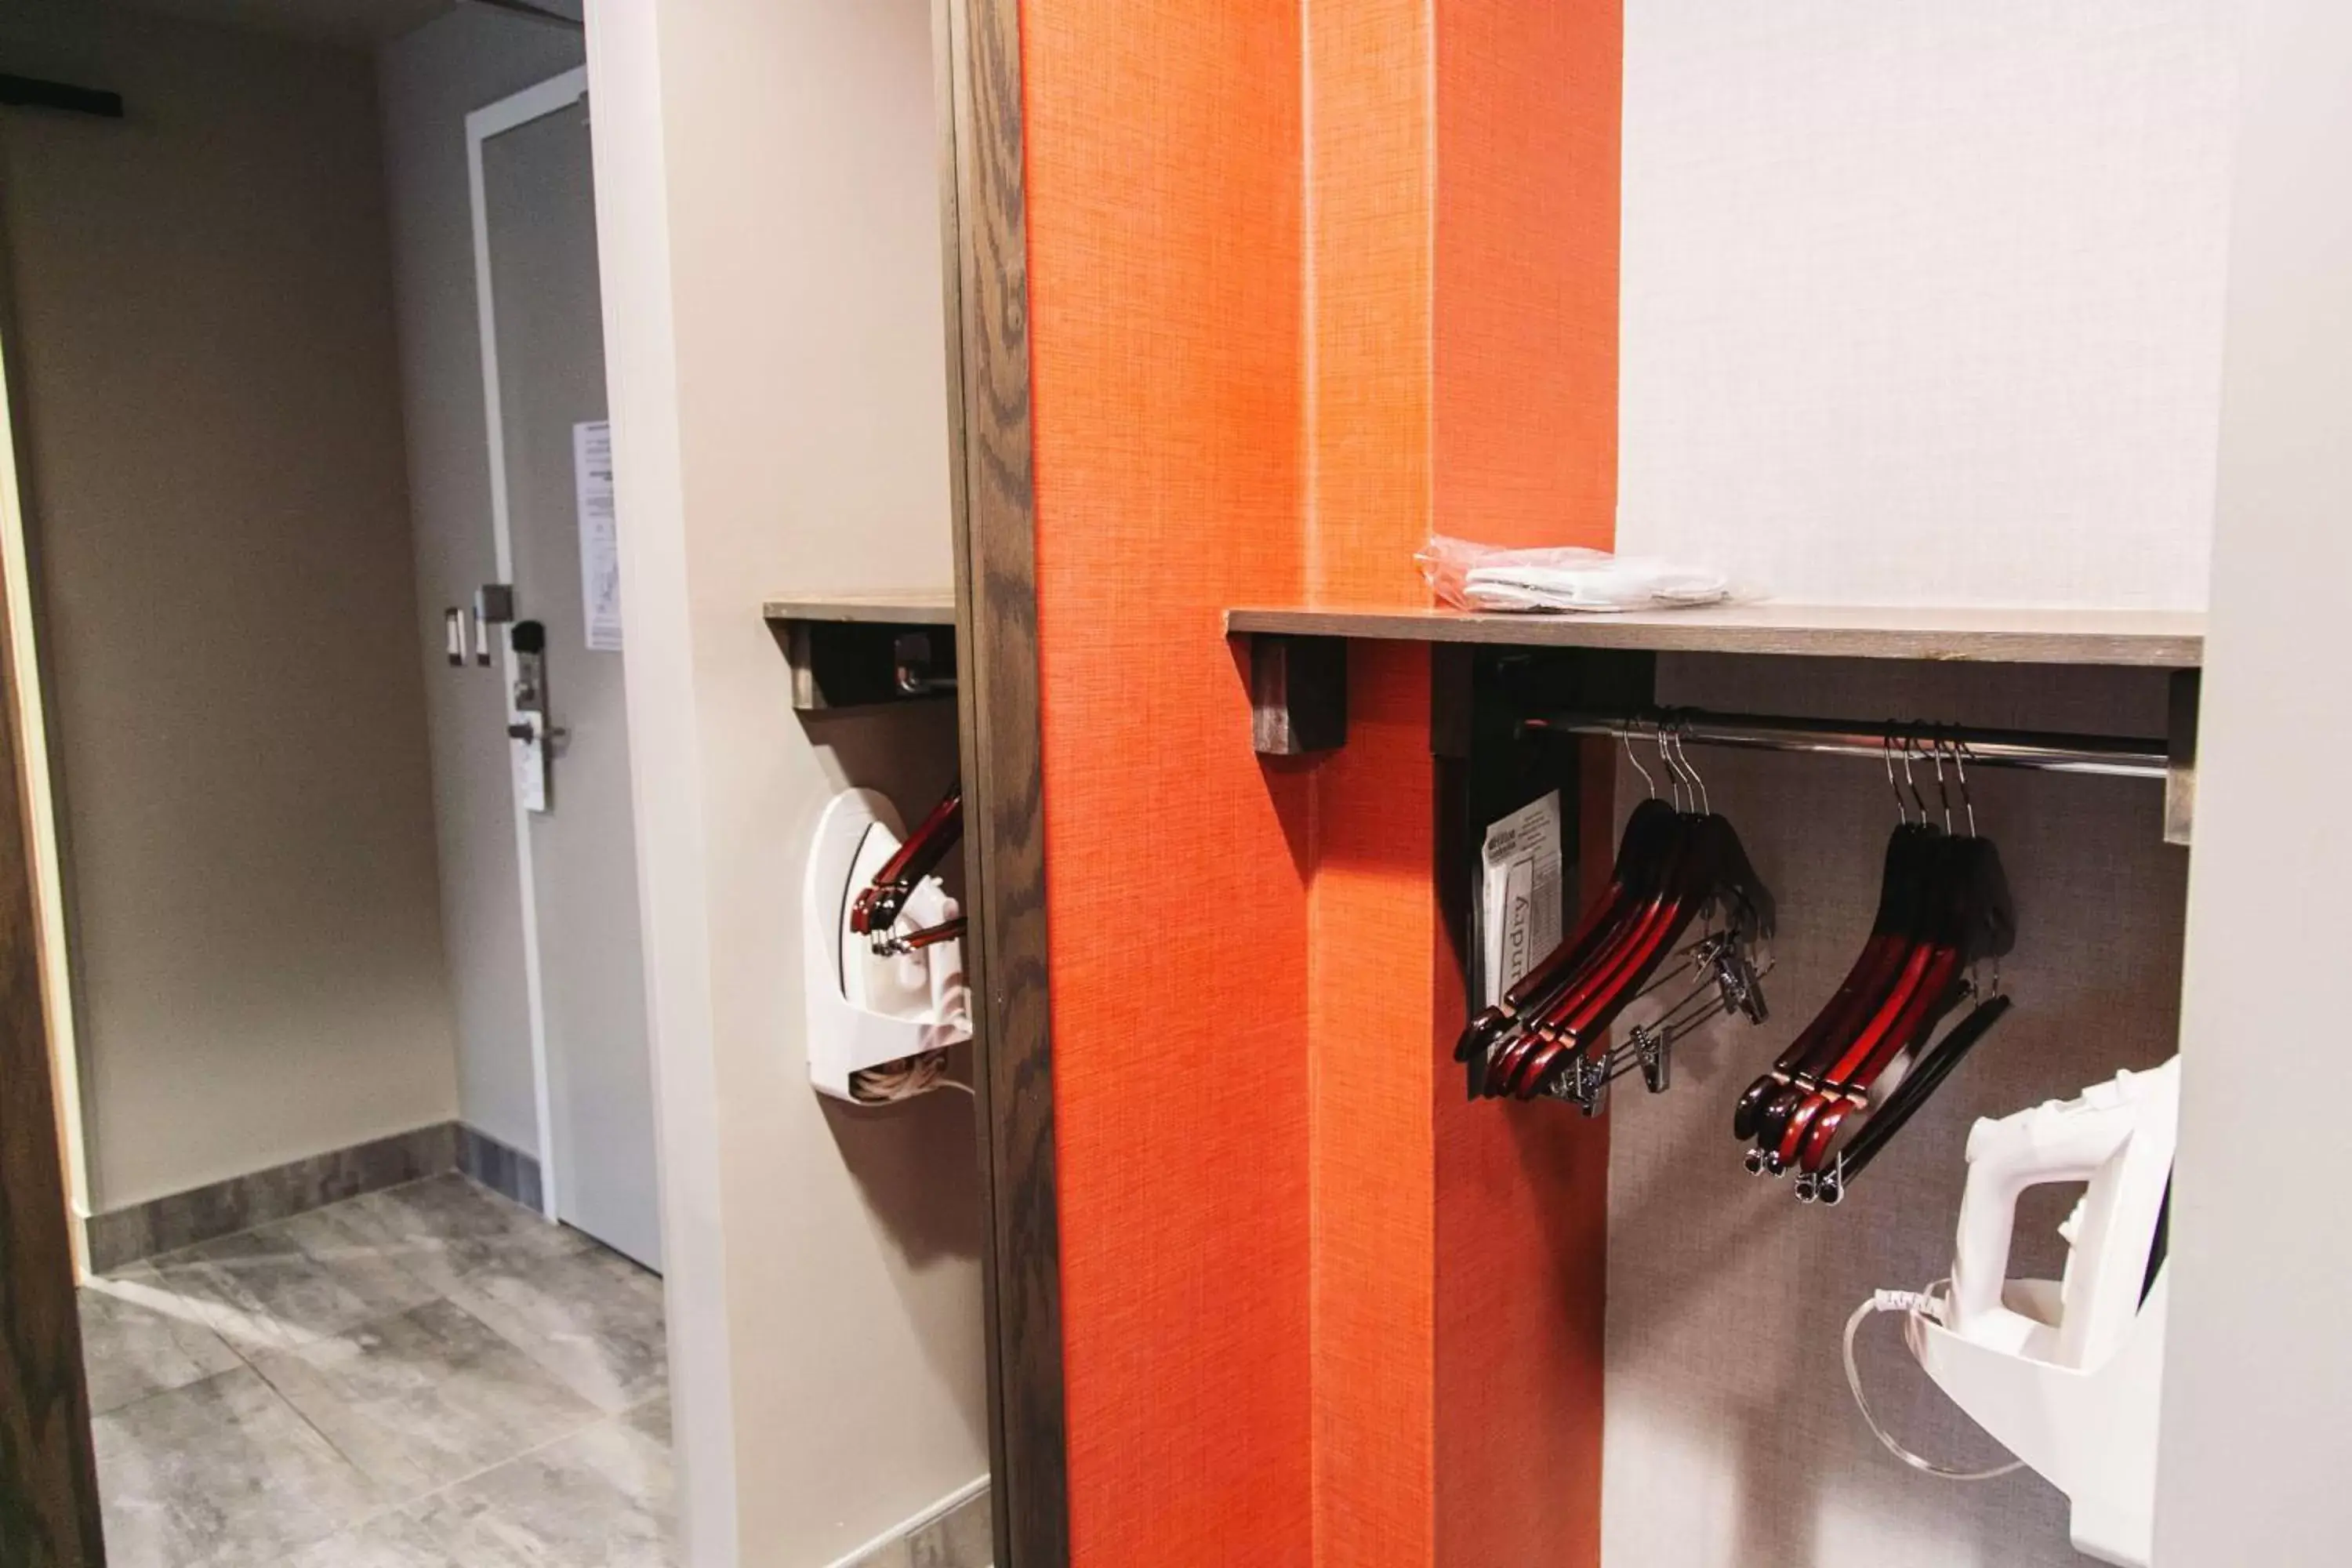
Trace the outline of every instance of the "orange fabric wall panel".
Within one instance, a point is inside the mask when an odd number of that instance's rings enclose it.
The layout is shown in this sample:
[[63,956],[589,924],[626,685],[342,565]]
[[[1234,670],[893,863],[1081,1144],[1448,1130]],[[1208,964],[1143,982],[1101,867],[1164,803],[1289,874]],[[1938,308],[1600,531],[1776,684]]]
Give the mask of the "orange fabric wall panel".
[[1306,0],[1308,58],[1309,305],[1312,342],[1307,394],[1310,480],[1307,587],[1318,603],[1390,606],[1423,605],[1428,597],[1409,559],[1427,535],[1432,507],[1432,226],[1435,172],[1432,167],[1431,39],[1428,0]]
[[1616,10],[1462,0],[1024,0],[1040,670],[1073,1556],[1085,1568],[1223,1564],[1381,1568],[1581,1561],[1597,1500],[1605,1137],[1544,1110],[1464,1105],[1448,1049],[1464,1005],[1433,889],[1436,795],[1425,647],[1355,645],[1349,747],[1314,764],[1261,764],[1250,751],[1247,682],[1218,620],[1235,603],[1423,604],[1410,556],[1434,524],[1499,541],[1606,542],[1613,482]]
[[1294,599],[1303,593],[1301,43],[1297,0],[1026,0],[1024,27],[1039,642],[1073,1560],[1086,1568],[1296,1567],[1310,1561],[1306,837],[1306,775],[1263,773],[1251,749],[1248,691],[1219,624],[1227,605]]
[[1319,765],[1315,779],[1316,857],[1310,897],[1310,1040],[1312,1055],[1313,1333],[1316,1562],[1319,1568],[1389,1568],[1433,1561],[1435,1469],[1433,1335],[1436,1287],[1431,1100],[1433,989],[1429,980],[1442,960],[1450,966],[1433,893],[1434,774],[1428,740],[1430,654],[1415,645],[1357,644],[1350,649],[1349,745]]
[[1608,549],[1615,536],[1622,15],[1620,0],[1434,0],[1436,204],[1433,325],[1433,513],[1437,530],[1500,544],[1581,544]]

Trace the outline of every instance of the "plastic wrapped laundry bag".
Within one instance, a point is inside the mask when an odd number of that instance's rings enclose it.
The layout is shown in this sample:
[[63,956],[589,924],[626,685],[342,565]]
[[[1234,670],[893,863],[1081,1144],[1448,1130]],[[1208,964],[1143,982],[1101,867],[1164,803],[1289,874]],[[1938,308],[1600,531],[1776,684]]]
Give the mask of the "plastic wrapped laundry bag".
[[1414,557],[1425,580],[1442,601],[1459,608],[1481,611],[1565,611],[1596,613],[1697,606],[1719,603],[1732,596],[1731,585],[1721,574],[1654,557],[1629,556],[1579,547],[1507,548],[1435,535]]

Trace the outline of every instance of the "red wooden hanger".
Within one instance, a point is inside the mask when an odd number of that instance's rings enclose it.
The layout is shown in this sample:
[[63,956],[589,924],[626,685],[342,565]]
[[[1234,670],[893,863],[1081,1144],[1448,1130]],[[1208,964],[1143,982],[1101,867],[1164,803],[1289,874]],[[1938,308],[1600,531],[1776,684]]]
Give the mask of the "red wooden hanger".
[[[1615,1065],[1608,1052],[1595,1064],[1587,1043],[1601,1038],[1626,1006],[1639,997],[1696,919],[1718,910],[1750,936],[1770,924],[1770,900],[1728,821],[1708,810],[1676,814],[1677,827],[1660,885],[1653,898],[1605,943],[1580,974],[1522,1031],[1520,1040],[1498,1060],[1491,1081],[1523,1100],[1547,1092],[1564,1073],[1612,1075]],[[1688,787],[1692,805],[1706,805],[1703,782],[1680,752],[1679,736],[1670,751],[1661,726],[1661,758]]]
[[1581,971],[1616,926],[1642,905],[1659,878],[1663,853],[1671,834],[1678,830],[1678,814],[1670,804],[1653,795],[1637,806],[1623,827],[1609,888],[1588,906],[1571,934],[1506,992],[1503,997],[1474,1017],[1456,1045],[1455,1059],[1469,1065],[1472,1095],[1482,1094],[1488,1079],[1491,1049],[1522,1022],[1538,1015]]
[[[1870,1111],[1869,1093],[1894,1062],[1910,1053],[1915,1058],[1950,1011],[1975,990],[1967,976],[1979,959],[2006,953],[2015,939],[2014,913],[1996,847],[1976,833],[1972,801],[1967,801],[1968,836],[1948,837],[1950,803],[1944,778],[1943,742],[1939,738],[1935,757],[1939,795],[1944,801],[1947,834],[1934,840],[1926,855],[1928,888],[1914,942],[1896,978],[1862,1028],[1854,1034],[1777,1129],[1769,1116],[1759,1135],[1768,1165],[1777,1172],[1799,1165],[1810,1174],[1822,1172],[1843,1133]],[[1964,760],[1956,746],[1951,756],[1967,800]]]
[[944,926],[891,938],[887,935],[917,888],[942,864],[960,841],[961,802],[960,781],[950,788],[855,898],[848,916],[852,932],[877,939],[877,950],[906,951],[948,939]]

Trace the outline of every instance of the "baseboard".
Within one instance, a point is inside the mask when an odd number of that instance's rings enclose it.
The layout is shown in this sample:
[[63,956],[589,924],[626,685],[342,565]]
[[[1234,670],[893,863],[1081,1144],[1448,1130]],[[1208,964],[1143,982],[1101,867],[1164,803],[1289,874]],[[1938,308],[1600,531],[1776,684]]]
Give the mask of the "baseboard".
[[990,1568],[993,1556],[992,1499],[989,1478],[982,1477],[958,1489],[926,1510],[835,1563],[830,1568]]
[[476,1182],[537,1213],[544,1206],[541,1168],[538,1159],[467,1124],[456,1124],[456,1167]]
[[102,1275],[142,1258],[240,1232],[354,1196],[457,1169],[457,1124],[445,1122],[298,1161],[120,1209],[89,1215],[83,1224],[89,1271]]

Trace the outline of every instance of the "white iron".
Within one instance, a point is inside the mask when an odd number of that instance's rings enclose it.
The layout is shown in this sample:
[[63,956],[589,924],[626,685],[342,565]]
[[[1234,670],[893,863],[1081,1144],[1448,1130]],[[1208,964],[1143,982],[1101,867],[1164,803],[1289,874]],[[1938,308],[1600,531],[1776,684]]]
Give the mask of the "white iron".
[[[1930,1378],[1992,1436],[2070,1497],[2074,1548],[2106,1563],[2147,1568],[2151,1556],[2157,1443],[2168,1272],[2159,1260],[2151,1285],[2149,1263],[2172,1170],[2178,1126],[2179,1058],[2147,1072],[2126,1072],[2069,1101],[2053,1101],[2000,1120],[1979,1120],[1968,1141],[1969,1167],[1949,1290],[1909,1300],[1906,1340]],[[2030,1186],[2087,1182],[2087,1191],[2061,1232],[2072,1249],[2062,1280],[2005,1279],[2018,1198]]]
[[[903,954],[877,956],[869,939],[850,930],[849,914],[856,896],[903,841],[900,817],[888,799],[871,790],[848,790],[828,802],[813,840],[803,887],[803,923],[806,1041],[813,1083],[826,1095],[865,1103],[851,1085],[856,1074],[962,1043],[971,1037],[971,1006],[959,942],[949,940]],[[924,879],[891,929],[902,932],[947,922],[960,911],[935,878]]]

